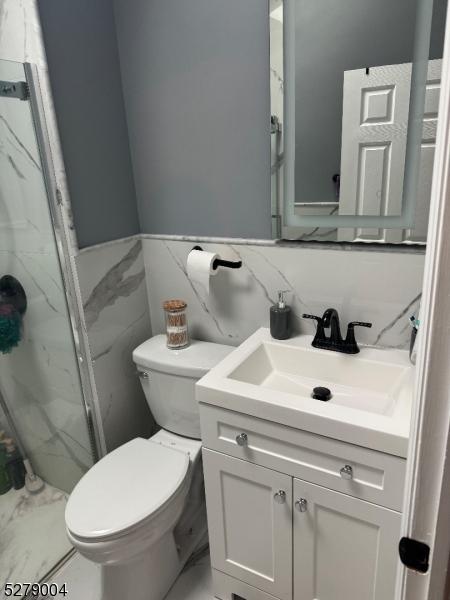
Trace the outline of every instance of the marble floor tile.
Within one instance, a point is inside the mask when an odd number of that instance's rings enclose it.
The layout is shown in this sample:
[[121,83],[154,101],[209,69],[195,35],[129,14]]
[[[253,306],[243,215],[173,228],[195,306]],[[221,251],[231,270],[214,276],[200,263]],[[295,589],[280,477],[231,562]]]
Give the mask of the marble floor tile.
[[0,599],[4,598],[3,585],[7,582],[15,583],[32,582],[38,582],[48,572],[70,551],[71,547],[65,532],[64,513],[68,495],[47,484],[39,494],[29,494],[24,488],[20,490],[12,490],[0,496]]
[[[57,584],[59,588],[65,583],[67,594],[64,600],[100,600],[101,595],[100,578],[100,566],[87,560],[76,552],[63,567],[58,572],[50,582]],[[41,597],[36,600],[45,600]]]
[[[100,570],[99,566],[85,559],[80,554],[75,554],[58,573],[52,581],[60,585],[66,582],[67,594],[64,600],[100,600]],[[212,585],[209,554],[204,553],[189,560],[185,568],[164,600],[215,600],[212,591]]]
[[213,600],[211,571],[209,554],[197,561],[189,562],[164,600]]

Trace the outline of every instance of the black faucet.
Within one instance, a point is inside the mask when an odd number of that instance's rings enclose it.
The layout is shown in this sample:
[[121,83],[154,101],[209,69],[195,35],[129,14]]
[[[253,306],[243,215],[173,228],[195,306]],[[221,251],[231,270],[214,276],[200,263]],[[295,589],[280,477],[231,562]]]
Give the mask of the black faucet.
[[[372,327],[372,323],[362,322],[353,322],[349,323],[345,340],[343,339],[341,334],[339,316],[337,310],[333,308],[329,308],[324,313],[322,317],[306,314],[302,314],[303,318],[312,319],[317,322],[317,327],[315,336],[312,343],[313,347],[335,351],[350,354],[358,354],[360,350],[356,342],[354,331],[355,326],[367,327],[368,328]],[[330,328],[330,334],[328,338],[324,330]]]

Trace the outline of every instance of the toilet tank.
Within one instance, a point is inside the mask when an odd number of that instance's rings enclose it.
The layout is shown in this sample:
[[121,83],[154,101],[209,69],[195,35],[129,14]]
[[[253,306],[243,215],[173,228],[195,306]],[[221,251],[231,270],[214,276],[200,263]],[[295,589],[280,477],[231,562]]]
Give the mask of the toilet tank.
[[235,348],[230,346],[195,340],[191,340],[190,346],[184,349],[176,350],[166,348],[166,335],[157,335],[144,342],[133,351],[133,359],[137,367],[141,383],[150,409],[157,423],[163,428],[176,434],[200,440],[200,428],[199,411],[195,396],[195,383]]

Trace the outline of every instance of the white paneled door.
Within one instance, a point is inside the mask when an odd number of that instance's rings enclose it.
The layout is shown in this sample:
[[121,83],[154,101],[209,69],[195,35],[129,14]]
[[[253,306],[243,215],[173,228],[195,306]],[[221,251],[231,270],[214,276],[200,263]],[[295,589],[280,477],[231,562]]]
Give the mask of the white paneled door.
[[[341,181],[339,207],[339,215],[382,216],[397,216],[402,214],[404,180],[411,86],[412,63],[406,63],[346,71],[344,76],[341,163]],[[426,84],[421,153],[416,203],[415,228],[411,230],[387,230],[371,228],[340,229],[339,240],[385,241],[393,243],[406,242],[425,242],[428,219],[441,79],[442,60],[430,60]]]
[[294,600],[392,600],[397,567],[399,563],[397,547],[399,538],[401,515],[394,511],[294,478],[293,514],[294,557],[293,561],[294,583]]
[[234,577],[282,600],[290,600],[292,596],[292,478],[284,474],[212,451],[204,449],[203,455],[208,514],[208,520],[212,567]]
[[[345,201],[340,204],[339,214],[356,215],[379,215],[382,208],[388,209],[390,215],[401,215],[404,167],[406,150],[406,138],[408,123],[412,64],[397,65],[387,65],[373,68],[348,71],[344,72],[344,88],[341,167],[341,198]],[[390,177],[390,173],[395,173],[395,177]]]

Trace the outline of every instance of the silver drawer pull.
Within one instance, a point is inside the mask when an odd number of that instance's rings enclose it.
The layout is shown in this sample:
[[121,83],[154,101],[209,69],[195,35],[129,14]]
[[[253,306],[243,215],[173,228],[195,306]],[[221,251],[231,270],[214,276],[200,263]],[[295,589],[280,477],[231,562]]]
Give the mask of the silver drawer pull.
[[353,468],[349,465],[345,465],[344,467],[340,469],[340,474],[343,479],[348,480],[352,480],[353,478]]
[[301,498],[295,502],[295,506],[296,510],[302,513],[306,512],[307,511],[308,503],[306,499],[305,498]]
[[242,447],[247,445],[248,441],[248,437],[246,433],[240,433],[240,434],[236,436],[236,443],[240,446]]
[[286,492],[283,490],[277,490],[279,491],[274,494],[274,500],[279,504],[284,504],[286,501]]

